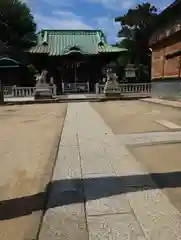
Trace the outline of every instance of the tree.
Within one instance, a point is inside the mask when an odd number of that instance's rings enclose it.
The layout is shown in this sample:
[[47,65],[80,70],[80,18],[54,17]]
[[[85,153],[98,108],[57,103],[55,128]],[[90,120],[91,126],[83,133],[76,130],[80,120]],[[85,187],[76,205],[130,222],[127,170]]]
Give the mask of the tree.
[[30,10],[26,4],[19,0],[0,0],[0,33],[1,31],[0,40],[3,42],[7,45],[12,47],[25,49],[31,46],[35,40],[36,27],[36,23],[35,23],[32,15]]
[[127,13],[122,16],[116,18],[115,20],[116,22],[120,22],[121,26],[121,28],[119,32],[118,33],[118,37],[124,38],[123,39],[120,43],[120,47],[126,47],[128,50],[127,60],[131,63],[149,65],[150,63],[150,52],[148,43],[152,32],[157,15],[157,10],[155,6],[153,6],[149,3],[141,3],[143,4],[138,4],[135,8],[131,9],[129,9]]

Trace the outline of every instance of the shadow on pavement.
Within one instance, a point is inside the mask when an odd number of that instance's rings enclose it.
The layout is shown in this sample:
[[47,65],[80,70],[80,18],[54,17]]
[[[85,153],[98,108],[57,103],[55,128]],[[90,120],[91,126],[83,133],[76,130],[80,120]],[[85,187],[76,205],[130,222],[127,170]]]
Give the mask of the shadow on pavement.
[[[79,203],[91,200],[101,199],[102,198],[126,193],[133,192],[142,191],[152,189],[174,188],[181,187],[181,172],[170,172],[168,173],[159,173],[140,175],[133,175],[117,177],[116,176],[106,177],[91,178],[79,179],[66,179],[53,182],[49,184],[48,189],[48,194],[44,192],[33,195],[1,201],[0,204],[0,221],[19,217],[29,215],[36,211],[67,205],[75,203]],[[49,204],[45,204],[46,201]]]

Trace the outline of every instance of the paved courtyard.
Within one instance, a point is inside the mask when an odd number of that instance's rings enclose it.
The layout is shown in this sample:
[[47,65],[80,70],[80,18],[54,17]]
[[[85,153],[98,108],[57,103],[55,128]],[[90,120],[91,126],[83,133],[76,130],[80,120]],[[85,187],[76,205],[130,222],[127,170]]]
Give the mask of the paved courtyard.
[[[120,240],[148,240],[172,240],[181,239],[181,165],[180,161],[181,147],[181,109],[173,108],[140,101],[116,101],[112,102],[92,103],[85,102],[69,103],[65,120],[63,127],[63,123],[67,105],[60,104],[23,106],[1,108],[1,118],[2,122],[1,129],[2,137],[0,152],[1,165],[0,170],[1,187],[0,224],[0,239],[32,240],[36,239],[43,240],[96,240],[101,239]],[[48,160],[48,155],[52,157],[51,149],[53,140],[57,139],[63,129],[56,162],[47,195],[42,194],[50,178],[54,160]],[[41,218],[43,209],[45,210],[43,218]]]
[[[36,237],[40,222],[44,205],[44,195],[42,194],[51,178],[53,165],[55,161],[55,156],[66,112],[67,104],[43,104],[41,105],[29,105],[7,106],[0,107],[0,239],[5,240],[29,240],[36,239]],[[29,199],[28,196],[34,196]]]
[[73,103],[69,104],[53,178],[46,212],[44,216],[39,236],[39,240],[69,239],[82,240],[89,239],[93,240],[102,239],[157,239],[162,240],[181,239],[180,186],[180,176],[181,164],[179,163],[181,132],[180,122],[181,116],[180,110],[136,101],[128,102],[84,103]]

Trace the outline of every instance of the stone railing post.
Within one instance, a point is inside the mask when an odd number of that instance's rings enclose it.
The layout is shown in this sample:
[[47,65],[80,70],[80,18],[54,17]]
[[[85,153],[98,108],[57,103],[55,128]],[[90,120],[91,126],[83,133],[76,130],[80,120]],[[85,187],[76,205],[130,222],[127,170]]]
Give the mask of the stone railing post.
[[12,90],[12,97],[15,97],[15,87],[13,85]]
[[64,87],[64,82],[62,80],[62,92],[63,94],[65,90]]
[[56,96],[57,92],[57,88],[56,84],[53,84],[53,96]]
[[90,92],[89,82],[87,82],[87,92]]
[[96,94],[99,94],[99,83],[96,83],[95,86],[95,90]]

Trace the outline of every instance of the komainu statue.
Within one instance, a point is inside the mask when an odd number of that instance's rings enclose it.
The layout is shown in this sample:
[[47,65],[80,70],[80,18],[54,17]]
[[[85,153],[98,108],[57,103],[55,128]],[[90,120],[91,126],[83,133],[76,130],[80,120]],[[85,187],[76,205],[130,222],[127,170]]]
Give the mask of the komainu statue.
[[42,71],[41,75],[37,77],[36,88],[35,95],[35,99],[45,99],[49,98],[48,99],[52,98],[52,90],[50,86],[49,74],[47,70],[46,69]]
[[106,72],[107,79],[104,90],[104,94],[107,96],[120,95],[120,91],[118,81],[117,82],[118,78],[115,73],[113,73],[111,69],[108,69]]

